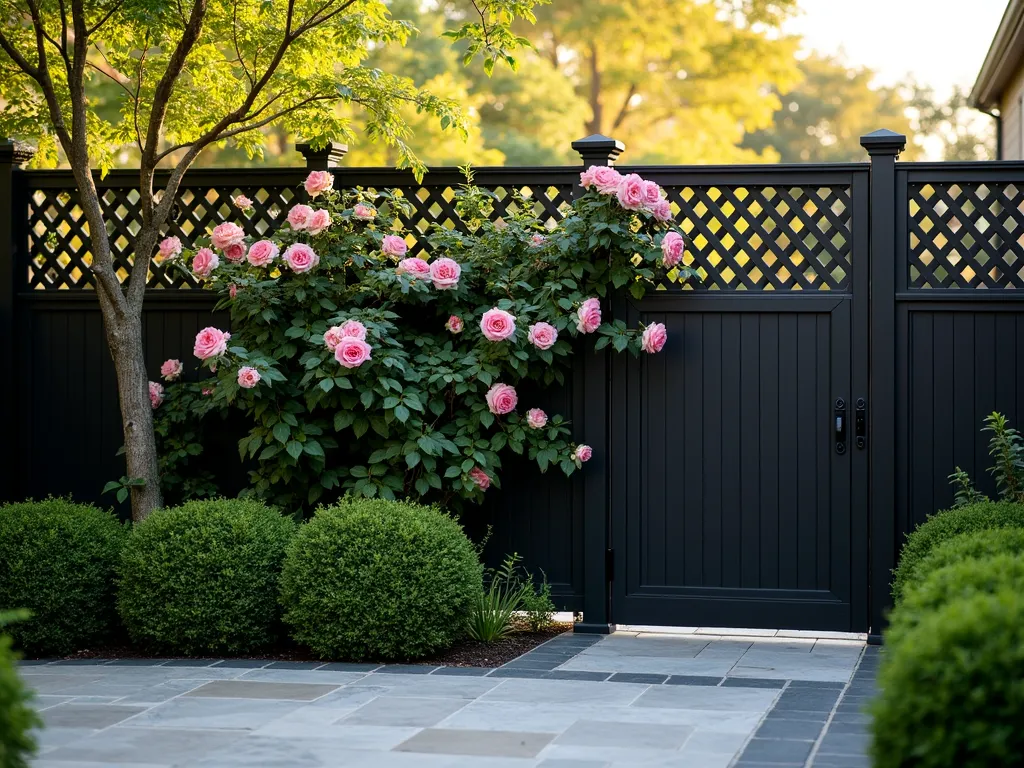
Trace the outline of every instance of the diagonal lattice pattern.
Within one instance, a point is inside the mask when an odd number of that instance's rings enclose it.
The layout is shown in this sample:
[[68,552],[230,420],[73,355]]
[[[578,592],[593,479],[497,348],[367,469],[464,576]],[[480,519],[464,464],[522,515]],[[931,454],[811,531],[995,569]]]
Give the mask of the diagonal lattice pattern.
[[930,182],[908,184],[908,286],[913,289],[1024,289],[1024,185],[1002,182],[976,183],[948,183]]
[[[661,289],[785,291],[800,290],[846,290],[849,286],[851,251],[849,186],[792,186],[770,185],[729,186],[724,185],[669,185],[665,187],[677,220],[689,240],[686,263],[701,270],[704,281],[680,284],[671,272]],[[72,187],[38,189],[32,194],[30,207],[28,285],[33,290],[92,289],[88,228]],[[267,236],[279,226],[287,209],[301,198],[301,189],[286,184],[184,187],[178,198],[169,232],[187,243],[225,219],[240,222],[251,236]],[[414,211],[401,217],[412,255],[429,255],[423,235],[432,224],[465,229],[455,210],[455,183],[430,183],[398,185]],[[513,188],[549,228],[563,218],[571,203],[573,187],[564,174],[552,183],[491,185],[496,197],[492,219],[506,215],[515,203]],[[136,189],[111,187],[102,193],[118,275],[126,280],[132,263],[132,251],[141,216]],[[158,289],[197,287],[195,282],[152,261],[148,286]],[[231,198],[242,193],[254,201],[254,209],[245,215],[231,207]],[[234,176],[259,178],[258,172],[240,172]]]

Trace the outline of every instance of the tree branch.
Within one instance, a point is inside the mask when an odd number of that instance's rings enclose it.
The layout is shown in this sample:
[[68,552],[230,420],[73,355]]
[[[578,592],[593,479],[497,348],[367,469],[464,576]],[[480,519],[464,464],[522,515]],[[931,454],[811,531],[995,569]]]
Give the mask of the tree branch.
[[91,36],[102,27],[123,4],[123,0],[116,0],[106,14],[95,24],[86,30],[87,35]]
[[621,106],[611,127],[612,132],[618,129],[628,115],[631,100],[637,91],[637,87],[636,83],[631,83]]

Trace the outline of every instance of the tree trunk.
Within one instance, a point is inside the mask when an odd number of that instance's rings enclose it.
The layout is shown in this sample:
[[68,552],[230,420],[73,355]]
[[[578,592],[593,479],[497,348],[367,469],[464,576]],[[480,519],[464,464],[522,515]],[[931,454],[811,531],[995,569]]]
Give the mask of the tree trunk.
[[587,134],[598,134],[602,133],[603,112],[601,72],[598,60],[598,52],[595,44],[590,45],[590,55],[588,60],[590,73],[589,88],[589,102],[591,109],[591,117],[586,126]]

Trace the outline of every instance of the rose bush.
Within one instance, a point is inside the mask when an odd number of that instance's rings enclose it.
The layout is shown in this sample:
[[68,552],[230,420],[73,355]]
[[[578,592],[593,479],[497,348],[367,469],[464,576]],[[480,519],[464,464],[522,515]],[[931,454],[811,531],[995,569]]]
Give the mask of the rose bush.
[[[655,286],[660,270],[673,269],[681,279],[697,274],[682,263],[683,237],[664,219],[668,204],[658,186],[633,174],[623,178],[611,167],[592,167],[580,176],[585,192],[557,227],[547,230],[534,214],[533,202],[517,195],[505,216],[494,221],[494,193],[466,184],[456,193],[456,209],[469,232],[435,226],[412,247],[398,216],[411,210],[401,194],[336,190],[330,173],[314,172],[305,185],[310,201],[293,206],[275,236],[250,243],[225,223],[171,260],[204,279],[231,311],[231,329],[205,328],[196,339],[194,354],[217,381],[165,385],[179,421],[183,404],[190,403],[203,415],[211,409],[241,408],[252,426],[239,443],[240,456],[251,466],[252,493],[293,510],[345,491],[369,497],[429,497],[449,506],[461,499],[479,500],[490,485],[500,486],[501,453],[510,450],[535,460],[542,472],[555,465],[569,475],[591,457],[591,450],[562,417],[545,413],[517,396],[517,384],[531,380],[545,387],[564,380],[576,337],[596,333],[596,347],[656,354],[666,342],[665,326],[632,329],[602,317],[602,303],[612,289],[628,290],[637,299]],[[173,434],[157,406],[158,434]],[[245,247],[248,258],[234,258],[227,249]]]

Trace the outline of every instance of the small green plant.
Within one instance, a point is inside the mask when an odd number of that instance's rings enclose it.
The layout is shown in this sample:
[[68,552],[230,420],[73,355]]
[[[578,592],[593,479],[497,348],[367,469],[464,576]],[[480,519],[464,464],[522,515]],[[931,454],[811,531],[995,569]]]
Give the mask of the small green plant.
[[551,595],[551,588],[542,570],[542,579],[539,587],[535,589],[532,577],[528,575],[530,589],[525,592],[522,609],[525,614],[525,621],[530,631],[535,632],[543,631],[552,625],[555,608]]
[[551,625],[554,609],[549,585],[544,575],[539,590],[534,584],[533,577],[520,565],[521,559],[517,552],[507,557],[499,568],[487,572],[487,589],[480,594],[469,623],[469,634],[472,639],[488,643],[502,639],[516,631],[520,614],[525,614],[524,622],[530,631],[540,631]]
[[[33,728],[42,727],[42,722],[31,705],[32,695],[18,676],[15,662],[21,656],[13,651],[11,637],[3,632],[0,636],[0,768],[26,768],[30,765],[29,758],[35,754],[37,746],[31,732]],[[29,611],[0,611],[0,629],[29,617]]]
[[[1009,426],[1007,418],[999,412],[993,412],[985,418],[985,425],[982,431],[992,433],[989,445],[989,455],[994,459],[994,463],[988,470],[995,479],[1000,499],[1016,503],[1024,503],[1024,440],[1019,431]],[[962,506],[988,500],[987,496],[976,489],[967,472],[958,466],[948,478],[955,489],[955,507]]]
[[132,487],[141,487],[145,486],[145,479],[140,477],[134,478],[130,478],[126,476],[122,476],[119,480],[112,480],[107,483],[102,490],[103,494],[114,492],[118,502],[123,503],[128,499]]

